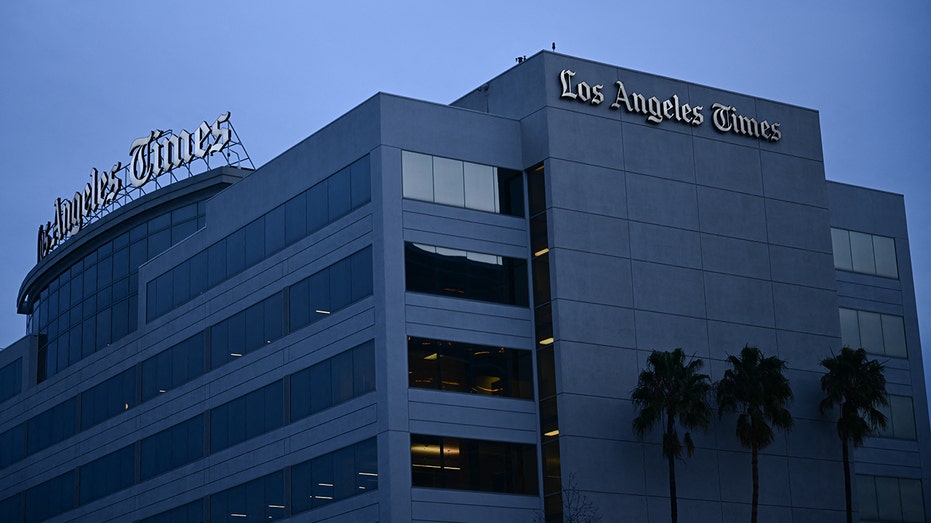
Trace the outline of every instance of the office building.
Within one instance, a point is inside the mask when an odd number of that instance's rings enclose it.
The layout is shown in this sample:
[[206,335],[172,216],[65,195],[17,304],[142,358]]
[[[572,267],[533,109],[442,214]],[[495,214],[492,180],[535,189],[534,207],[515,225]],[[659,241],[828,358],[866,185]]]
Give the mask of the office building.
[[[931,493],[931,440],[903,196],[826,181],[817,111],[548,52],[540,52],[447,106],[380,93],[255,170],[226,165],[166,183],[183,165],[228,153],[229,115],[186,132],[137,140],[129,168],[101,174],[58,209],[38,235],[39,261],[23,282],[16,306],[28,320],[27,335],[0,353],[0,510],[5,521],[183,522],[218,521],[555,521],[569,496],[589,501],[605,521],[668,522],[668,481],[659,428],[639,439],[630,426],[636,412],[629,398],[651,350],[680,347],[704,361],[713,380],[722,377],[726,357],[749,343],[785,360],[794,395],[794,429],[761,453],[760,522],[845,521],[842,452],[833,414],[819,413],[821,361],[846,345],[865,347],[886,365],[890,425],[854,452],[854,507],[861,521],[926,521]],[[722,523],[750,518],[750,454],[735,437],[733,415],[696,437],[696,453],[677,464],[680,521]],[[151,189],[118,207],[112,202],[132,187]]]

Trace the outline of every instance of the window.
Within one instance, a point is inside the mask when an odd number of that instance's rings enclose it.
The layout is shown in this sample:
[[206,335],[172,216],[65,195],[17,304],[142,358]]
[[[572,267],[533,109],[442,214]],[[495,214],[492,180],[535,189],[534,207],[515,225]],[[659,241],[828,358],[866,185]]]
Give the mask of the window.
[[204,499],[199,499],[194,501],[148,518],[139,521],[139,523],[201,523],[205,521],[204,516]]
[[212,369],[234,360],[267,344],[281,337],[284,332],[283,320],[284,316],[283,299],[283,294],[279,292],[211,327],[211,356],[210,365]]
[[32,454],[70,437],[76,433],[76,416],[77,398],[74,397],[34,417],[27,421],[27,431],[28,437],[27,446],[28,454]]
[[442,340],[429,339],[408,336],[409,382],[410,387],[528,399],[533,399],[532,380],[532,357],[530,351],[519,350]]
[[885,429],[879,429],[878,436],[886,438],[892,438],[913,440],[917,439],[913,402],[912,398],[907,396],[889,395],[887,397],[889,405],[880,408],[887,418],[887,425]]
[[374,361],[374,341],[369,341],[316,364],[291,376],[290,388],[291,392],[291,420],[297,420],[368,392],[375,390]]
[[870,353],[901,358],[907,358],[907,351],[903,318],[901,316],[884,314],[867,311],[839,308],[842,344],[852,348],[863,348]]
[[146,401],[170,390],[204,373],[205,366],[204,361],[204,333],[200,332],[195,335],[164,351],[146,360],[142,364],[141,386],[142,390],[142,401]]
[[370,161],[367,155],[212,245],[207,249],[147,283],[147,321],[152,321],[225,280],[234,276],[299,240],[338,220],[353,210],[369,202],[371,187]]
[[209,496],[210,498],[210,522],[253,523],[259,523],[271,520],[283,519],[285,516],[284,471],[279,471]]
[[293,331],[327,317],[333,313],[363,298],[371,295],[373,291],[373,273],[371,247],[367,247],[345,258],[299,282],[290,287],[290,329]]
[[204,415],[199,415],[187,420],[142,440],[141,445],[140,477],[143,481],[162,473],[173,469],[203,457],[204,453]]
[[921,481],[916,479],[899,478],[864,475],[856,475],[856,484],[859,500],[860,520],[864,522],[901,523],[920,523],[925,521]]
[[898,279],[895,244],[894,238],[835,228],[831,228],[835,265],[837,269]]
[[377,448],[376,440],[373,438],[291,467],[291,497],[295,514],[367,492],[377,490],[378,484]]
[[406,242],[404,247],[407,291],[486,301],[527,307],[528,301],[527,262],[521,259]]
[[522,177],[520,172],[473,163],[406,151],[402,151],[403,194],[406,198],[489,212],[520,216],[524,215]]
[[81,393],[81,430],[85,430],[99,423],[135,406],[136,402],[136,370],[135,366]]
[[538,493],[535,445],[411,434],[411,450],[413,486],[534,495]]
[[25,493],[25,519],[29,522],[42,521],[74,508],[74,500],[75,476],[74,471],[69,471],[63,474],[29,489]]
[[79,504],[82,505],[110,494],[116,492],[133,484],[135,466],[134,451],[134,446],[130,445],[80,467],[79,472]]
[[0,403],[20,393],[22,385],[22,358],[18,358],[0,369]]
[[260,389],[256,390],[211,410],[210,414],[211,426],[210,438],[211,442],[210,448],[211,452],[216,452],[270,431],[282,426],[284,421],[284,402],[282,381],[279,380]]

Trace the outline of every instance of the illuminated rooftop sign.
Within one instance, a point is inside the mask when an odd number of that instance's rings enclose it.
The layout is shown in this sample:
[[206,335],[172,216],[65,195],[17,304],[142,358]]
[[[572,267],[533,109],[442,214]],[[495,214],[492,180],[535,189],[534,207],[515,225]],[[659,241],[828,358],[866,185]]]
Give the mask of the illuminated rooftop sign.
[[[677,93],[664,100],[628,90],[621,80],[615,82],[616,92],[615,101],[608,106],[612,110],[618,110],[623,107],[626,112],[643,114],[648,122],[658,125],[666,120],[699,127],[705,120],[702,105],[681,104]],[[719,133],[730,133],[752,137],[763,141],[776,142],[783,138],[779,122],[758,121],[753,117],[748,117],[737,112],[736,107],[713,102],[711,123]],[[584,81],[573,83],[574,71],[566,69],[560,72],[559,79],[561,89],[560,98],[597,106],[605,100],[603,84],[590,84]]]
[[[55,248],[84,226],[108,211],[145,193],[143,187],[153,181],[157,189],[160,185],[158,178],[183,166],[192,175],[190,165],[200,159],[210,168],[209,158],[214,154],[223,151],[226,165],[239,166],[246,162],[253,167],[229,121],[230,112],[220,115],[211,125],[204,121],[192,133],[184,130],[177,134],[170,131],[155,130],[131,143],[130,148],[131,163],[125,166],[119,161],[107,172],[92,168],[89,182],[71,198],[65,199],[57,198],[54,204],[54,218],[38,228],[37,261],[41,260]],[[178,178],[171,174],[172,182]]]

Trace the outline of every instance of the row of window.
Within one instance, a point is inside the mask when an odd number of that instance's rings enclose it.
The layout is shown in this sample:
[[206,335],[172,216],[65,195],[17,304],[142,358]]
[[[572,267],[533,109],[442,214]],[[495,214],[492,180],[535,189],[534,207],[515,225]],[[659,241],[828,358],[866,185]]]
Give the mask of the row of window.
[[[372,260],[371,247],[366,247],[293,285],[181,342],[103,382],[0,434],[0,469],[134,407],[228,362],[236,359],[306,325],[305,321],[317,321],[372,293]],[[306,295],[315,288],[308,282],[325,282],[331,288],[339,288],[338,293],[328,292],[328,301],[314,301]],[[327,305],[326,314],[308,314],[306,307],[312,301],[320,306]]]
[[408,336],[408,366],[410,387],[528,399],[533,399],[532,355],[529,351],[442,340],[430,339]]
[[913,402],[912,398],[907,396],[889,395],[887,397],[889,404],[880,408],[887,418],[887,425],[884,429],[880,429],[877,434],[879,437],[915,440],[917,439],[916,427]]
[[898,278],[895,243],[894,238],[835,228],[831,228],[835,267],[837,269],[892,278]]
[[0,368],[0,403],[20,393],[22,388],[22,357],[17,359]]
[[842,344],[852,348],[863,348],[870,353],[901,358],[908,358],[903,317],[853,309],[839,308]]
[[259,523],[271,520],[281,519],[364,493],[377,490],[378,486],[377,439],[372,438],[217,493],[145,519],[138,523],[199,523],[203,521],[239,523]]
[[210,247],[147,283],[147,321],[152,321],[225,280],[230,278],[299,240],[321,229],[370,201],[371,174],[369,156],[367,155],[210,246]]
[[526,260],[521,259],[405,242],[405,270],[407,291],[484,301],[526,307],[528,303],[527,266]]
[[138,267],[144,263],[203,227],[205,222],[205,207],[203,201],[184,206],[153,218],[116,237],[77,262],[40,292],[28,319],[29,333],[39,334],[38,378],[40,382],[137,329],[138,293]]
[[[74,508],[73,498],[74,478],[78,479],[77,507],[85,504],[204,457],[271,431],[315,413],[375,390],[374,343],[369,341],[210,410],[79,467],[73,471],[26,490],[26,521],[40,520]],[[31,501],[51,497],[49,504],[36,504]],[[208,429],[210,441],[205,441],[205,434]]]
[[526,444],[411,434],[412,485],[418,487],[441,488],[515,494],[538,495],[536,455],[536,446]]
[[921,481],[916,479],[875,476],[857,474],[856,480],[859,502],[860,521],[867,523],[872,522],[881,523],[923,523],[925,519]]
[[506,169],[406,151],[402,151],[402,164],[403,196],[406,198],[478,210],[524,217],[522,176],[520,172]]

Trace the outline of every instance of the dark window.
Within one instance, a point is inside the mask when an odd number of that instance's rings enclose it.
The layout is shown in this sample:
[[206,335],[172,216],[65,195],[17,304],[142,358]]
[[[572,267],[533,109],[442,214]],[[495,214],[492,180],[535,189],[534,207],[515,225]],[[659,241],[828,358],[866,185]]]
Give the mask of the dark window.
[[204,516],[204,499],[200,499],[141,520],[137,523],[202,523],[205,521]]
[[536,495],[538,491],[536,469],[536,445],[411,434],[412,479],[414,487],[428,487],[519,494]]
[[856,484],[859,501],[860,518],[864,521],[907,523],[920,523],[925,521],[921,480],[914,479],[864,475],[857,474],[856,479]]
[[308,324],[321,319],[370,294],[373,287],[372,282],[371,247],[368,247],[330,266],[291,286],[290,291],[290,330],[294,331]]
[[27,423],[28,445],[27,444],[28,454],[32,454],[70,437],[76,433],[76,412],[77,398],[74,397],[30,419]]
[[27,522],[35,522],[42,521],[74,508],[74,494],[75,484],[74,471],[69,471],[63,474],[29,489],[25,492],[25,518]]
[[20,393],[22,386],[22,358],[18,358],[0,369],[0,403]]
[[295,514],[370,491],[377,490],[378,484],[377,449],[376,440],[373,438],[296,465],[291,468],[291,497]]
[[140,445],[141,451],[140,473],[141,479],[145,480],[193,461],[204,456],[204,418],[202,414],[142,440]]
[[532,356],[530,351],[526,351],[442,340],[408,337],[409,383],[411,387],[511,397],[525,399],[533,399]]
[[283,389],[281,380],[273,383],[211,410],[211,452],[216,452],[282,426],[283,422]]
[[19,424],[0,434],[0,468],[3,468],[22,459],[25,455],[25,424]]
[[125,371],[81,393],[81,430],[85,430],[105,420],[115,416],[135,406],[136,402],[136,370],[134,366]]
[[146,401],[158,395],[174,388],[204,373],[204,333],[201,332],[176,345],[142,362],[142,401]]
[[130,445],[80,467],[79,472],[80,491],[79,498],[79,504],[83,505],[132,485],[134,480],[134,446]]
[[527,271],[525,260],[507,257],[411,243],[407,242],[405,246],[405,267],[407,291],[417,292],[521,306],[528,306]]
[[316,364],[291,376],[291,420],[296,420],[321,411],[339,403],[361,395],[375,389],[374,364],[374,342],[369,341]]
[[285,518],[284,471],[279,471],[217,493],[210,496],[210,522],[259,523],[271,520],[276,520]]

